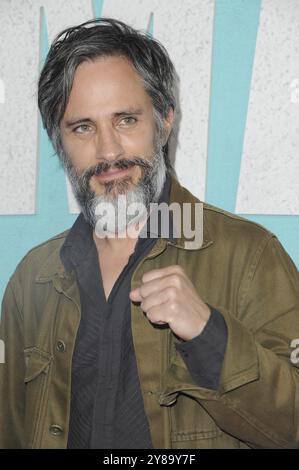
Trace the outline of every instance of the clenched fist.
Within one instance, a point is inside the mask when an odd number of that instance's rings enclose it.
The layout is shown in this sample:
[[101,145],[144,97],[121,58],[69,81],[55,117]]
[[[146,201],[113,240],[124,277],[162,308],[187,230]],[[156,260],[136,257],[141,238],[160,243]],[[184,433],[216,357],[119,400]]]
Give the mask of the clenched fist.
[[130,299],[135,302],[141,302],[141,308],[146,314],[148,319],[153,323],[160,324],[164,324],[168,323],[172,331],[179,337],[185,341],[190,340],[199,335],[204,328],[211,314],[210,308],[199,296],[190,280],[182,268],[178,265],[173,265],[165,268],[152,270],[144,274],[142,278],[142,285],[130,292]]

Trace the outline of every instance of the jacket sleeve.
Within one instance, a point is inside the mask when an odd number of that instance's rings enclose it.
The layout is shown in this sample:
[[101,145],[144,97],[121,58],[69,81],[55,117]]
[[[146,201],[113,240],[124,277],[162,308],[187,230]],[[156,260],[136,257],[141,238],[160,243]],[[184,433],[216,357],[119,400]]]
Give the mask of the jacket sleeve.
[[299,338],[299,274],[294,264],[275,236],[271,236],[265,245],[258,249],[240,285],[237,312],[229,312],[221,304],[214,307],[223,314],[228,330],[228,337],[218,391],[196,386],[187,369],[183,370],[182,365],[174,362],[169,368],[166,382],[167,386],[160,399],[160,404],[167,404],[169,398],[173,398],[177,384],[183,382],[187,384],[185,393],[196,399],[213,418],[221,429],[255,448],[299,448],[299,369],[297,361],[292,360],[292,341]]
[[0,364],[0,448],[4,449],[15,448],[22,448],[22,440],[24,436],[24,397],[25,393],[24,378],[25,365],[24,362],[24,355],[22,317],[18,308],[11,280],[6,289],[2,303],[0,329],[0,338],[3,342],[5,351],[4,362]]

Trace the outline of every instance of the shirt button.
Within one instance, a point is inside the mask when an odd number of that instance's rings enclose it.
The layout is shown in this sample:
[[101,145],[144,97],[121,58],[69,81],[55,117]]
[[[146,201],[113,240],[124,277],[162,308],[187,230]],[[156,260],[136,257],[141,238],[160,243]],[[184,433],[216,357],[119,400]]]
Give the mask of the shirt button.
[[60,436],[63,432],[63,428],[61,426],[54,424],[50,426],[49,430],[52,435],[56,436]]
[[60,352],[65,352],[66,348],[66,347],[65,343],[61,340],[58,340],[56,345],[56,349]]

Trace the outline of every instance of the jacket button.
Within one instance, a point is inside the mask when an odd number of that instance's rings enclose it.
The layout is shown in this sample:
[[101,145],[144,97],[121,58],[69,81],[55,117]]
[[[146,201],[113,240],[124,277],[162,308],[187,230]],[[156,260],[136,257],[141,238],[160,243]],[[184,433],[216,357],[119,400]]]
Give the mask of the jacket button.
[[55,425],[51,425],[49,429],[50,433],[55,436],[60,436],[63,432],[63,428],[61,426],[54,424]]
[[61,340],[58,340],[56,345],[56,349],[60,352],[65,352],[66,348],[66,347],[65,343]]

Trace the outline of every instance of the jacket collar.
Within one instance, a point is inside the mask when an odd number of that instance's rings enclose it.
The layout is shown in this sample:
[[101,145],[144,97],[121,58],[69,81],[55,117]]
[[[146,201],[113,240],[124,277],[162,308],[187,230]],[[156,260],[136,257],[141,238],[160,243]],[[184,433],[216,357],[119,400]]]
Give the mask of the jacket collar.
[[[62,244],[61,242],[43,264],[36,277],[36,282],[46,282],[54,278],[58,279],[57,286],[61,285],[60,279],[74,279],[74,271],[70,272],[66,271],[60,256],[60,251]],[[169,244],[185,250],[200,250],[210,246],[213,242],[211,238],[205,211],[203,211],[203,241],[200,247],[196,248],[190,247],[190,241],[185,236],[182,226],[177,226],[174,218],[174,232],[181,235],[177,237],[165,240],[164,238],[157,240],[156,247],[154,246],[152,253],[155,252],[161,251],[162,245],[168,243]],[[194,220],[195,203],[199,203],[202,202],[180,184],[176,176],[172,175],[169,202],[170,204],[177,203],[180,205],[182,211],[183,204],[187,203],[191,203],[191,220]],[[70,230],[60,236],[54,237],[53,240],[61,238],[63,243]]]
[[[183,205],[187,203],[190,204],[191,210],[191,218],[192,226],[194,226],[194,222],[196,206],[196,203],[203,204],[204,209],[204,204],[198,199],[189,191],[180,184],[176,176],[172,176],[171,181],[170,200],[170,204],[174,203],[178,203],[181,208],[181,213],[183,213]],[[190,240],[187,238],[185,236],[181,220],[180,226],[176,228],[181,236],[176,239],[175,243],[171,243],[173,245],[186,250],[199,250],[207,247],[211,245],[213,241],[211,237],[205,210],[203,210],[203,237],[201,246],[197,248],[193,248],[190,244]]]

